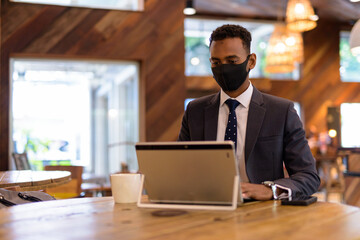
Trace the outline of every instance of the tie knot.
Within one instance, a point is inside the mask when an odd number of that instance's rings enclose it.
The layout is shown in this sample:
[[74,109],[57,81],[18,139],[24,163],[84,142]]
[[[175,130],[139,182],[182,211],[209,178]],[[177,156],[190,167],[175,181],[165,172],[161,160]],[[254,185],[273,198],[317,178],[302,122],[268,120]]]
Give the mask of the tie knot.
[[231,99],[229,99],[231,98],[227,99],[225,103],[227,104],[230,110],[230,112],[235,110],[238,105],[240,104],[237,100]]

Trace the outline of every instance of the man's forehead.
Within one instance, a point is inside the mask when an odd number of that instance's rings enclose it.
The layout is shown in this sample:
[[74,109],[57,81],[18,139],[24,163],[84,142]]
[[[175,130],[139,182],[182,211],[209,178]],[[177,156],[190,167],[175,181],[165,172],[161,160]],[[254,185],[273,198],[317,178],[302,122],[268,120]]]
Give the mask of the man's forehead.
[[[223,58],[230,59],[235,58],[239,58],[239,56],[237,55],[227,55]],[[217,59],[217,57],[215,56],[211,56],[212,59]]]
[[243,44],[243,40],[241,38],[237,37],[232,37],[234,38],[226,38],[219,40],[213,40],[211,44],[211,46],[216,45],[221,45],[228,44],[233,45],[231,44],[238,45],[242,46]]
[[237,55],[241,54],[246,53],[242,40],[239,38],[226,38],[226,39],[215,41],[213,41],[210,47],[210,52],[213,57],[216,57],[216,55],[221,55],[221,57],[229,56],[233,55]]

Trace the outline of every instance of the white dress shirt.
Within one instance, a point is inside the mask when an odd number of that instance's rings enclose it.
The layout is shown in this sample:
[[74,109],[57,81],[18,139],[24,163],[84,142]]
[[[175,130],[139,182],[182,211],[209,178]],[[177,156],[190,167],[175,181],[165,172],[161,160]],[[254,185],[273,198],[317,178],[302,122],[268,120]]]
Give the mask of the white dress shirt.
[[[249,180],[246,172],[245,159],[245,141],[247,122],[249,107],[251,99],[253,92],[253,87],[251,82],[249,86],[241,95],[235,98],[231,98],[237,100],[240,104],[235,110],[237,121],[237,136],[236,157],[238,161],[240,170],[240,178],[242,182],[249,182]],[[220,98],[220,102],[218,120],[217,137],[217,141],[224,141],[225,133],[228,121],[229,109],[225,101],[230,98],[221,88]]]

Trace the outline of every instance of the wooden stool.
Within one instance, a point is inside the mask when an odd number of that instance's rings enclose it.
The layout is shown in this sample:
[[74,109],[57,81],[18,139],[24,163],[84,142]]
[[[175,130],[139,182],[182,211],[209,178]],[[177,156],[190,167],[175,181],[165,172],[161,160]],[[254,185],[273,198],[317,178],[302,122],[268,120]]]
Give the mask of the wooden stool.
[[111,191],[111,186],[108,184],[102,185],[94,183],[83,183],[81,184],[82,192],[85,193],[85,197],[97,197],[112,196]]
[[330,192],[331,193],[339,193],[340,195],[340,201],[342,202],[344,201],[345,183],[343,173],[341,169],[341,158],[336,156],[332,156],[320,155],[316,157],[316,161],[319,161],[319,165],[321,169],[322,169],[324,173],[325,189],[325,201],[328,201]]

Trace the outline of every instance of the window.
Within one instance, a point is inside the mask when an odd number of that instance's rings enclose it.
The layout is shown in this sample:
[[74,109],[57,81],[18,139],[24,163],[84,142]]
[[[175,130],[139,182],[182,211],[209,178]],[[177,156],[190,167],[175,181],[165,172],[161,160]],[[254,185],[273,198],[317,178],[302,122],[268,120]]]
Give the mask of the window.
[[188,104],[193,100],[195,100],[195,98],[186,98],[184,103],[184,107],[186,111],[186,109]]
[[212,76],[211,67],[209,61],[210,56],[209,49],[209,38],[213,30],[224,24],[238,24],[248,29],[252,35],[251,51],[257,54],[257,63],[255,68],[250,71],[250,78],[270,78],[276,80],[288,79],[299,80],[299,65],[297,64],[295,69],[292,73],[278,74],[270,74],[265,72],[264,69],[266,65],[266,49],[271,35],[274,30],[274,23],[269,22],[239,21],[231,21],[207,19],[186,18],[184,23],[185,31],[185,74],[188,76]]
[[27,59],[11,58],[12,84],[11,125],[12,133],[12,151],[20,153],[26,151],[33,167],[39,170],[45,165],[60,164],[84,165],[86,171],[106,175],[120,170],[121,162],[126,162],[131,170],[137,170],[137,165],[134,145],[139,138],[138,64],[134,62],[125,62],[65,61],[45,59]]
[[359,73],[360,69],[360,55],[356,57],[351,53],[349,44],[350,32],[348,31],[341,31],[340,34],[340,72],[341,80],[344,82],[360,82],[360,77]]
[[296,111],[301,120],[303,120],[301,116],[301,106],[299,102],[294,102],[294,108]]
[[123,10],[142,11],[144,8],[144,0],[108,0],[104,1],[94,0],[9,0],[13,2],[28,3],[42,4],[55,5],[68,6],[77,7],[86,7],[91,8],[108,9]]
[[340,105],[341,123],[341,146],[347,148],[351,148],[360,147],[360,124],[359,126],[360,118],[360,103],[344,103]]

